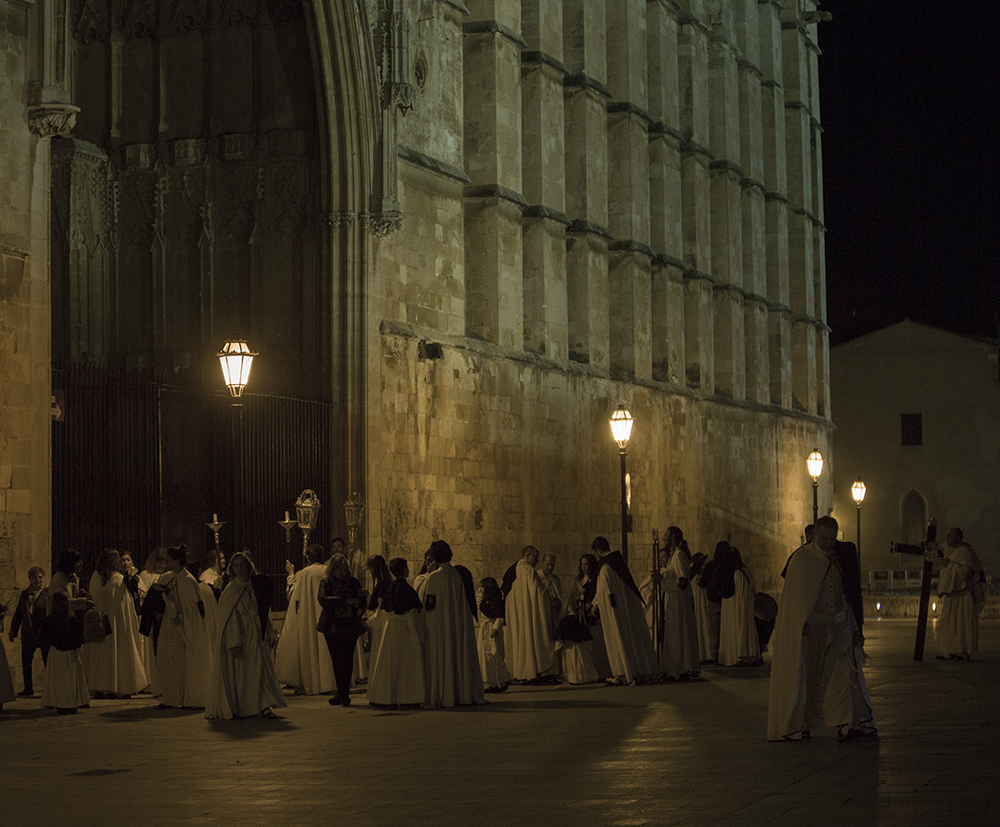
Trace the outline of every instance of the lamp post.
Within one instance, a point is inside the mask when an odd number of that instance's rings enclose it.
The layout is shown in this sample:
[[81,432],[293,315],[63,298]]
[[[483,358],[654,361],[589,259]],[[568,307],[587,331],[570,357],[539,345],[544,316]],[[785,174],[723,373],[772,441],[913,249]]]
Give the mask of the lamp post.
[[298,523],[303,532],[303,557],[308,546],[308,541],[311,530],[315,527],[320,504],[318,496],[310,489],[306,489],[299,496],[295,504],[297,515]]
[[863,481],[859,478],[852,484],[851,493],[856,504],[857,512],[857,548],[859,568],[859,573],[861,566],[861,505],[865,498],[867,489]]
[[621,546],[622,556],[627,564],[628,558],[628,499],[626,465],[627,448],[634,420],[624,405],[619,405],[612,415],[610,421],[613,437],[620,451],[621,489],[621,527],[622,539]]
[[233,415],[232,420],[233,518],[233,554],[241,548],[240,539],[244,529],[241,512],[242,496],[242,417],[243,405],[240,400],[248,382],[254,357],[258,355],[250,350],[246,342],[241,339],[232,339],[226,341],[222,349],[217,355],[220,361],[225,383],[235,401],[232,404]]
[[823,469],[824,461],[822,454],[816,449],[807,457],[807,466],[809,474],[812,478],[813,500],[813,524],[815,524],[818,518],[818,481]]

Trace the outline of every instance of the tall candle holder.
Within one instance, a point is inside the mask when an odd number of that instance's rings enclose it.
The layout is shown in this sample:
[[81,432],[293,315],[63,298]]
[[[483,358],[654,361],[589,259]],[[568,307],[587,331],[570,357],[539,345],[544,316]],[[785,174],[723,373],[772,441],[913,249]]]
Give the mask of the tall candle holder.
[[292,529],[298,524],[296,520],[290,519],[290,513],[286,509],[284,516],[284,520],[277,522],[285,530],[286,536],[286,545],[288,546],[290,555],[291,533]]
[[299,496],[295,504],[299,526],[303,532],[303,558],[307,559],[306,551],[311,530],[315,527],[317,516],[321,506],[318,496],[310,489],[306,489]]
[[213,521],[205,524],[212,532],[214,536],[215,550],[218,555],[219,553],[219,534],[221,527],[225,525],[225,521],[219,521],[217,513],[213,513]]

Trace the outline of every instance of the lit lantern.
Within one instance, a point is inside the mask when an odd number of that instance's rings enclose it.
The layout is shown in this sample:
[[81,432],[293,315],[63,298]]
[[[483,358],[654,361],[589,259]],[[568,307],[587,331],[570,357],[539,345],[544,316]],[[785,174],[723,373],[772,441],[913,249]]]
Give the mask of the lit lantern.
[[221,351],[217,354],[220,360],[225,383],[233,397],[240,398],[248,382],[253,360],[257,353],[251,352],[245,340],[228,340]]

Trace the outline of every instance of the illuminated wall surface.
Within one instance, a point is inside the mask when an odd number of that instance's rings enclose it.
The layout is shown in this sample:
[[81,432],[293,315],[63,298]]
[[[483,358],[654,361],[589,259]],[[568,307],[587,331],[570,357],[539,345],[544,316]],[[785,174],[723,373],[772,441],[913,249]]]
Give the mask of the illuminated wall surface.
[[[761,587],[777,592],[780,569],[811,517],[812,493],[804,458],[816,447],[829,458],[831,432],[818,87],[818,17],[810,0],[777,3],[620,0],[330,0],[302,6],[289,0],[97,1],[57,18],[53,3],[0,1],[4,61],[0,183],[0,585],[7,600],[33,561],[49,567],[53,503],[50,456],[52,365],[152,372],[162,382],[210,394],[222,387],[214,355],[228,336],[239,335],[259,352],[245,397],[250,412],[254,392],[328,406],[327,474],[245,509],[274,515],[262,557],[284,558],[284,533],[275,525],[303,487],[318,490],[325,537],[347,533],[340,502],[356,490],[367,505],[359,541],[368,552],[419,560],[432,537],[445,538],[475,575],[499,575],[527,541],[557,554],[564,575],[597,533],[619,544],[619,465],[607,418],[622,403],[636,419],[628,454],[634,531],[630,543],[633,569],[646,568],[652,530],[680,524],[697,552],[731,535]],[[179,536],[207,546],[206,518],[220,510],[196,485],[202,462],[181,427],[187,406],[162,404],[154,477],[134,484],[154,491],[152,529],[165,544]],[[831,508],[827,470],[818,488],[821,514]],[[113,469],[82,487],[98,491],[118,476]],[[53,475],[74,463],[60,454]]]

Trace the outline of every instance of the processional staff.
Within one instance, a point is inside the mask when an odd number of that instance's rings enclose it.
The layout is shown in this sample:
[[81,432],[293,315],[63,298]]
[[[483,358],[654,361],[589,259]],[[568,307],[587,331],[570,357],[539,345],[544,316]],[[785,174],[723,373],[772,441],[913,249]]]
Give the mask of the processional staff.
[[652,532],[652,566],[651,571],[652,593],[651,597],[652,603],[652,635],[654,650],[659,658],[662,642],[661,638],[662,612],[659,561],[659,542],[658,531],[654,528]]

